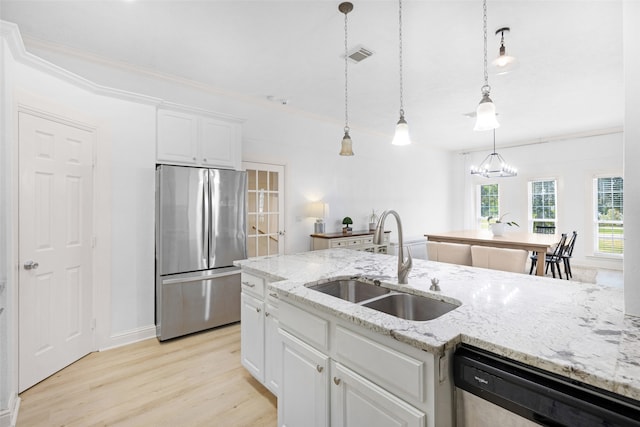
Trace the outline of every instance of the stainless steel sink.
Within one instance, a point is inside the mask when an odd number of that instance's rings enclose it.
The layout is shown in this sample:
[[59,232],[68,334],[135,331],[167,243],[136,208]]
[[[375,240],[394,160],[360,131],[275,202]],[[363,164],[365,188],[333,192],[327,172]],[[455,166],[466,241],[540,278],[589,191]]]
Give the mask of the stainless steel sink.
[[364,301],[387,294],[391,291],[387,288],[385,288],[368,283],[352,279],[346,279],[342,280],[334,280],[329,282],[308,286],[311,289],[345,300],[355,303]]
[[433,320],[458,307],[457,305],[443,301],[411,294],[397,293],[392,294],[361,305],[407,320],[422,321]]

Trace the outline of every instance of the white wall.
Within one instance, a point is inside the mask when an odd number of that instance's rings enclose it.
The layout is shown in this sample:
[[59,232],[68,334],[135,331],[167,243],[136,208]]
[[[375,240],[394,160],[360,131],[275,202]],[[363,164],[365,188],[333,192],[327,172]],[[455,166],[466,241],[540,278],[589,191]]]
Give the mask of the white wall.
[[640,256],[640,122],[640,82],[637,77],[640,73],[640,30],[638,26],[640,19],[640,2],[634,1],[624,1],[623,6],[623,33],[625,93],[625,143],[624,175],[625,195],[629,194],[633,197],[625,197],[625,262],[624,266],[625,302],[625,313],[640,317],[640,264],[638,260]]
[[592,185],[594,176],[611,173],[622,175],[623,165],[623,134],[619,133],[570,139],[510,148],[497,148],[497,152],[504,157],[506,161],[518,168],[517,177],[490,179],[471,176],[469,172],[469,165],[478,165],[490,151],[469,153],[468,155],[461,155],[458,161],[460,169],[465,168],[466,184],[459,190],[466,193],[467,204],[466,209],[468,225],[472,225],[475,208],[477,186],[486,183],[499,183],[500,193],[501,213],[509,213],[506,219],[517,222],[523,230],[527,230],[528,218],[528,181],[536,179],[557,179],[557,232],[570,234],[574,230],[578,232],[573,262],[577,265],[622,269],[622,259],[593,257],[593,215],[590,208],[593,204]]

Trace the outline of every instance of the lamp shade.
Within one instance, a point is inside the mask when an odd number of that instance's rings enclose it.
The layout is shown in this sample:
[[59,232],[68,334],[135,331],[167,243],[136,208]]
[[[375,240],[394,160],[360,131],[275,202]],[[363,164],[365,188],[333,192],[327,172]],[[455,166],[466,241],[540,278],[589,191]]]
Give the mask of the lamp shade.
[[348,132],[349,131],[345,132],[345,133],[341,143],[341,150],[339,154],[339,155],[344,156],[353,156],[354,154],[352,148],[352,141]]
[[496,119],[495,106],[491,100],[488,95],[484,95],[480,103],[477,108],[476,115],[476,123],[474,129],[476,131],[482,131],[494,129],[500,126]]
[[323,219],[327,217],[329,213],[329,205],[321,201],[316,202],[312,202],[309,207],[309,217],[313,217],[316,218]]
[[401,116],[397,124],[394,137],[391,144],[400,146],[407,145],[411,144],[408,125],[403,116]]

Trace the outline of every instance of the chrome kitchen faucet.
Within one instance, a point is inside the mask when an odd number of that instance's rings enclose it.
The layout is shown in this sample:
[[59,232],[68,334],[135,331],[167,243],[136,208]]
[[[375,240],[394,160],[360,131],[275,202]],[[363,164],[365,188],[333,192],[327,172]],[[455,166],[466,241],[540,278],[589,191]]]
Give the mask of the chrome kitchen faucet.
[[374,235],[374,244],[382,244],[384,233],[384,223],[387,216],[391,213],[395,218],[397,223],[398,239],[398,284],[408,284],[408,276],[412,266],[412,257],[409,248],[407,248],[407,258],[406,263],[404,259],[403,236],[401,219],[396,211],[392,210],[385,210],[380,217],[377,224]]

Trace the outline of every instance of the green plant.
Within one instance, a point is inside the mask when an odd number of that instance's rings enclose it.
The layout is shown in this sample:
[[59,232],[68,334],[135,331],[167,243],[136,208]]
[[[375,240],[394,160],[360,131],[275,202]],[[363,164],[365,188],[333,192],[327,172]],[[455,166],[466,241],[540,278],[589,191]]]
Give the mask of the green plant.
[[504,222],[501,220],[509,213],[506,213],[497,218],[492,217],[494,216],[488,216],[487,220],[489,224],[492,224],[492,220],[494,220],[493,223],[503,223],[506,225],[511,226],[515,226],[519,227],[519,226],[516,222],[512,221]]
[[348,217],[344,217],[343,221],[342,219],[342,224],[346,226],[347,227],[352,224],[353,224],[353,222],[351,218],[347,216]]

